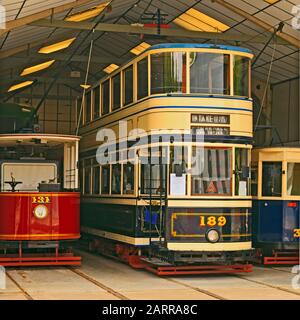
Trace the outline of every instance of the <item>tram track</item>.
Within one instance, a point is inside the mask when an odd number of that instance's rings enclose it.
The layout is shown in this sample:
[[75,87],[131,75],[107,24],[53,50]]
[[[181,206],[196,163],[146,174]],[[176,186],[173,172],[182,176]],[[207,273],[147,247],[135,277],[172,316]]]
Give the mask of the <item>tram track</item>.
[[198,288],[185,283],[179,281],[174,279],[168,278],[163,278],[166,280],[170,282],[178,284],[190,289],[214,298],[218,300],[228,300],[227,298],[220,296],[207,290]]
[[261,281],[257,280],[250,279],[245,277],[245,276],[235,274],[234,276],[244,280],[247,281],[261,285],[274,289],[276,289],[285,292],[295,295],[300,296],[300,291],[299,293],[289,289],[274,285]]
[[77,269],[71,268],[73,267],[68,267],[67,269],[79,276],[92,283],[98,287],[104,290],[108,293],[116,297],[121,300],[130,300],[129,298],[124,295],[105,285],[97,280]]
[[21,284],[16,281],[18,280],[15,280],[12,276],[9,271],[6,271],[6,274],[7,278],[8,278],[16,285],[19,290],[23,293],[27,300],[34,300],[34,298],[20,285]]

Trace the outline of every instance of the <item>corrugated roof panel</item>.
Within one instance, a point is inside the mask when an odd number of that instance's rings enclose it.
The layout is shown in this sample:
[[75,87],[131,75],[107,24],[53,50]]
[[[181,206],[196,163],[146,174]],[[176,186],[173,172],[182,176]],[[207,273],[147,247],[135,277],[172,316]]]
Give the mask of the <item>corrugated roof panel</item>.
[[246,2],[239,0],[226,0],[226,2],[231,4],[241,9],[250,14],[253,14],[257,12],[257,8],[254,7]]

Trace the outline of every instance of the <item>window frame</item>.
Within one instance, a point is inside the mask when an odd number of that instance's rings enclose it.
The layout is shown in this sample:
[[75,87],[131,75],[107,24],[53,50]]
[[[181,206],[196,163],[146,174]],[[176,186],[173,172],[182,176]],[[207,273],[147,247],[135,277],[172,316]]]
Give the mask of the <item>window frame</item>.
[[[101,165],[100,180],[100,194],[106,196],[111,194],[111,165],[109,164],[105,165]],[[108,181],[109,185],[108,188],[108,192],[106,193],[103,192],[103,170],[106,168],[110,169],[109,170],[109,174]]]
[[[100,84],[98,85],[92,89],[92,121],[95,120],[99,119],[101,116],[101,88],[100,90],[101,86]],[[96,93],[97,91],[99,95],[98,104],[98,115],[96,118],[95,114],[95,112],[96,102],[95,104],[96,98]]]
[[[111,111],[109,112],[113,112],[118,110],[121,109],[122,105],[122,98],[121,94],[122,90],[122,73],[120,70],[119,72],[110,77],[110,81],[111,91],[110,89],[111,95],[110,103],[111,105]],[[120,85],[119,94],[119,106],[115,108],[114,105],[114,90],[115,78],[116,78],[119,77],[119,87]]]
[[[122,99],[123,100],[122,105],[125,106],[129,105],[133,103],[135,99],[134,98],[134,89],[135,85],[134,76],[134,64],[132,64],[122,70],[122,79],[123,77],[122,85],[123,83],[121,90],[123,92]],[[128,69],[132,69],[132,98],[131,102],[126,102],[126,71],[130,70]]]
[[[230,171],[230,189],[228,193],[224,194],[219,194],[199,193],[193,193],[193,176],[194,175],[190,174],[190,196],[201,196],[201,197],[205,196],[210,197],[234,197],[233,190],[233,169],[234,151],[232,146],[228,147],[222,146],[214,147],[216,146],[204,146],[204,149],[223,149],[230,150],[231,155],[229,159],[230,161],[229,165]],[[192,146],[191,154],[193,154],[193,148],[197,146]]]
[[[109,114],[110,114],[111,110],[111,78],[109,78],[107,79],[101,83],[101,116],[105,116]],[[104,86],[107,82],[108,84],[108,109],[106,113],[104,113]]]
[[[284,189],[284,175],[283,173],[284,169],[284,164],[285,162],[281,160],[277,161],[267,160],[264,160],[260,161],[261,168],[260,173],[260,179],[259,183],[260,187],[260,191],[259,193],[260,197],[264,198],[277,199],[281,199],[284,195],[285,190]],[[281,194],[277,196],[264,195],[263,192],[263,164],[265,163],[281,163],[281,177],[280,181],[281,183]]]

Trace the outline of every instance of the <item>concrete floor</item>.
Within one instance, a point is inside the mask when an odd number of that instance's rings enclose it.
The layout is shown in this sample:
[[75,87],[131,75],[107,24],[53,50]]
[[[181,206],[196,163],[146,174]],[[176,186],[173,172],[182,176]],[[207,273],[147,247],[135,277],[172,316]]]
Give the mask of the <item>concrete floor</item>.
[[292,278],[296,275],[291,273],[291,267],[279,267],[269,268],[255,267],[253,273],[236,275],[192,276],[160,278],[148,272],[140,270],[135,270],[124,264],[104,257],[83,252],[79,252],[83,258],[83,265],[79,268],[74,269],[65,267],[31,268],[7,268],[6,289],[0,291],[0,300],[34,299],[61,299],[88,299],[103,300],[128,299],[133,300],[140,299],[153,300],[151,299],[174,300],[178,299],[189,300],[242,299],[266,299],[270,300],[287,299],[300,300],[300,289],[292,289]]

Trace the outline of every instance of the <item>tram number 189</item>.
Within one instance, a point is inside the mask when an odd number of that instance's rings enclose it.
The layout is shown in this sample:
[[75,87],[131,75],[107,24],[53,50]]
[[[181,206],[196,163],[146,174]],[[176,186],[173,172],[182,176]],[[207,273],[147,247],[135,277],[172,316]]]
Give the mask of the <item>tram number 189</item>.
[[218,226],[222,227],[226,224],[227,220],[226,220],[225,216],[217,216],[219,217],[213,216],[200,216],[200,227],[204,227],[209,226],[209,227]]

